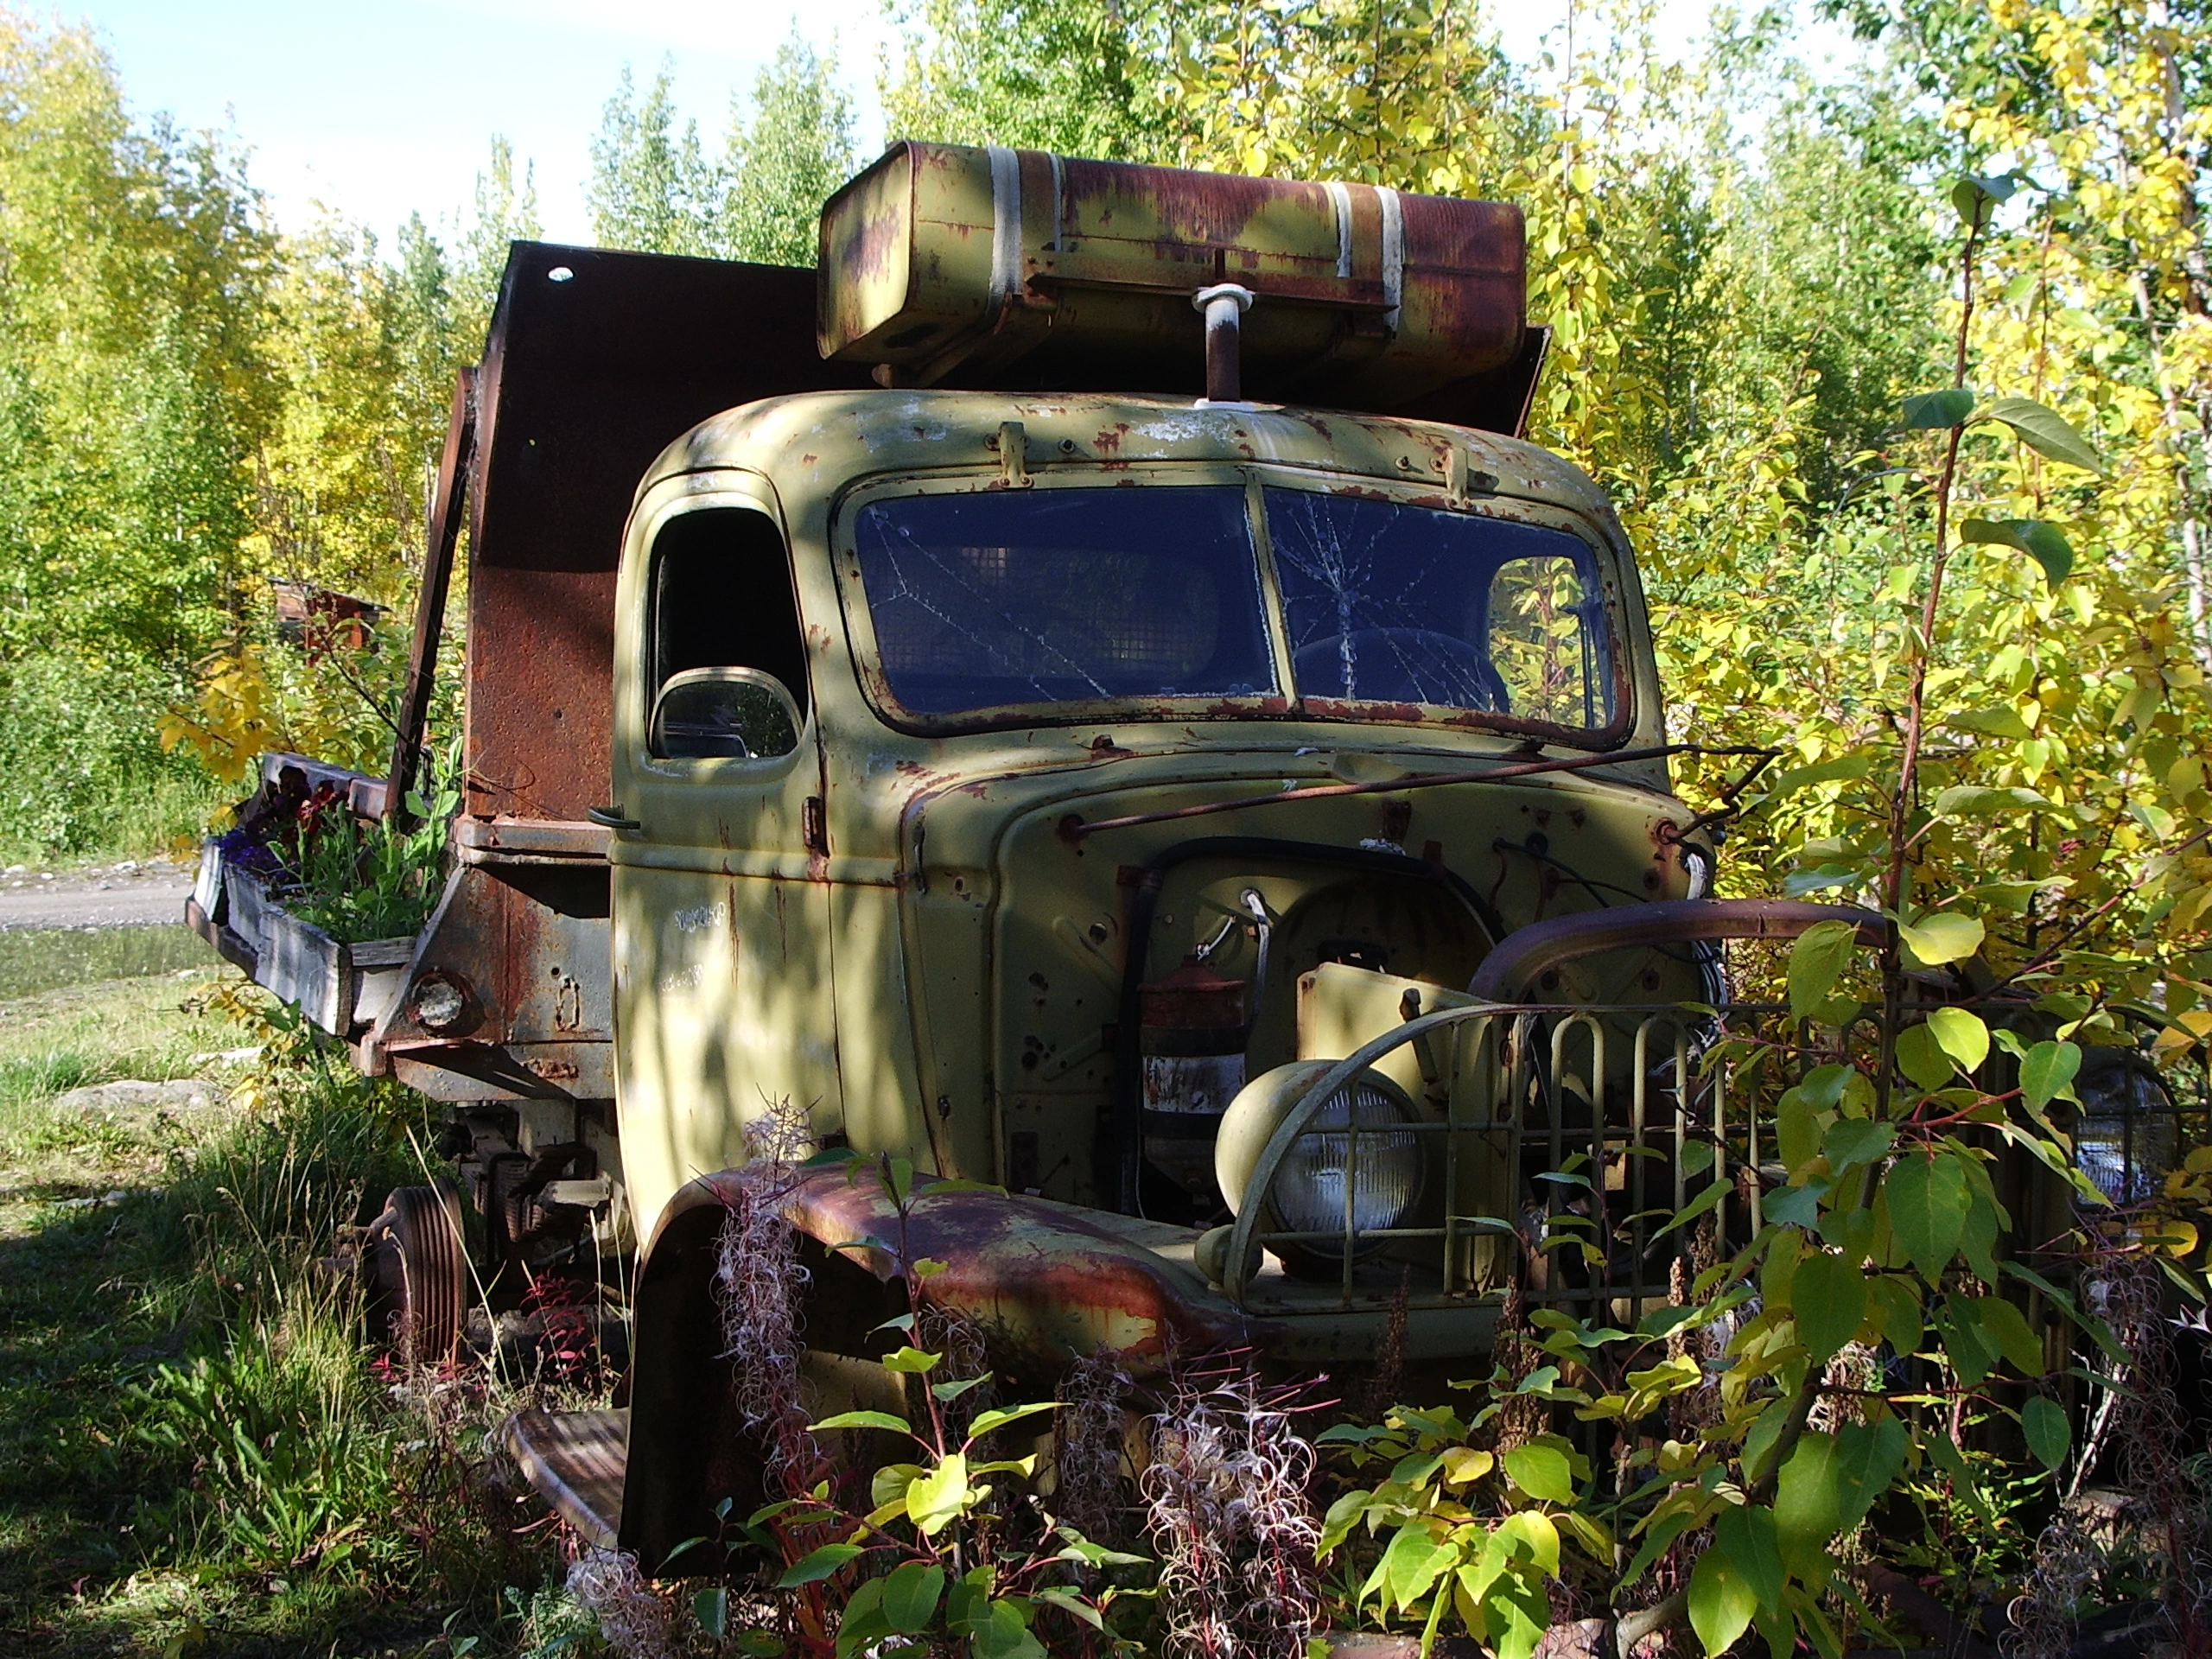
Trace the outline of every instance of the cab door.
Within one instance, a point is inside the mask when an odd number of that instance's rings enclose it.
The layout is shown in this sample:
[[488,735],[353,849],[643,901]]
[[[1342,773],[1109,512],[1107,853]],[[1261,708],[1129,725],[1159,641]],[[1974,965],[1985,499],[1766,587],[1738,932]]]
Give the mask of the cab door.
[[687,1179],[745,1161],[747,1126],[788,1101],[823,1134],[841,1125],[826,883],[810,878],[810,831],[821,822],[819,739],[786,539],[769,491],[740,475],[691,476],[660,486],[639,505],[626,548],[616,609],[613,802],[601,815],[613,823],[613,935],[619,1117],[626,1176],[641,1237],[648,1238],[663,1205]]

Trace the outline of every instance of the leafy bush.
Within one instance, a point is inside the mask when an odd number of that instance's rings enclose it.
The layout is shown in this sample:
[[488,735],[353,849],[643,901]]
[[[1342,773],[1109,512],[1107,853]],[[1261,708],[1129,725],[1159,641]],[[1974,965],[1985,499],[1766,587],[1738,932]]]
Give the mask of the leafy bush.
[[220,787],[190,755],[164,753],[154,734],[165,708],[183,689],[143,660],[52,653],[20,658],[0,667],[0,852],[25,861],[89,853],[132,855],[162,849],[200,830],[216,806]]

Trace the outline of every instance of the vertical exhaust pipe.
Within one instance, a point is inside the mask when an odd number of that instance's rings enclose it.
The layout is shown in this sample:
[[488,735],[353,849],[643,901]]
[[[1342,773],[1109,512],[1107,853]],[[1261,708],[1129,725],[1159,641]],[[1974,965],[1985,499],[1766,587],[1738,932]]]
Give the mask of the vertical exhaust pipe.
[[1202,289],[1193,296],[1193,307],[1204,315],[1206,393],[1205,404],[1234,404],[1241,402],[1241,316],[1255,300],[1252,291],[1238,283],[1224,283]]

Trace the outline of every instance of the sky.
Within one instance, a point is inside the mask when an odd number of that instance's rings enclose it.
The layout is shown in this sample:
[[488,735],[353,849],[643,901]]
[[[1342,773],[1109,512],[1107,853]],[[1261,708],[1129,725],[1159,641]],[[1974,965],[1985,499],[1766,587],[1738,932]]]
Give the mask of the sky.
[[266,192],[278,224],[291,231],[311,222],[321,202],[386,236],[415,209],[436,226],[466,208],[496,133],[533,163],[544,232],[551,240],[588,240],[583,193],[590,140],[625,63],[645,82],[672,55],[678,101],[717,149],[734,88],[748,88],[798,16],[817,49],[834,48],[863,109],[863,151],[871,155],[880,137],[873,91],[880,48],[892,38],[877,0],[376,0],[367,5],[319,0],[92,0],[74,13],[103,38],[136,113],[170,112],[186,127],[229,129],[252,150],[249,175]]
[[[861,156],[875,155],[883,137],[874,89],[883,55],[897,39],[881,0],[375,0],[369,5],[320,0],[91,0],[76,14],[103,38],[139,116],[166,111],[188,128],[228,130],[252,151],[250,171],[283,229],[303,229],[324,205],[386,237],[415,210],[437,228],[451,225],[468,207],[494,135],[504,135],[533,166],[544,233],[551,240],[590,239],[583,194],[590,140],[626,62],[643,82],[671,60],[677,101],[717,149],[734,89],[746,89],[795,25],[820,50],[835,54],[858,111]],[[1529,62],[1566,19],[1570,0],[1500,0],[1490,9],[1513,56]],[[1686,40],[1703,20],[1703,0],[1666,0],[1676,37]]]

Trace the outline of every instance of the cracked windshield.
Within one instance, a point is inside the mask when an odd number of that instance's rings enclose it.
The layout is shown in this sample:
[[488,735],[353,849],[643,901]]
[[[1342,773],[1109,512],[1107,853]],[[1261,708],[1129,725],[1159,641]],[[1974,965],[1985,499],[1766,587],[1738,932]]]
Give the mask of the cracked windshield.
[[1134,697],[1249,697],[1276,694],[1255,554],[1242,488],[1195,486],[1131,491],[1069,490],[1008,494],[914,497],[869,505],[858,517],[856,541],[884,674],[896,702],[915,714],[947,714],[1011,705]]
[[1427,704],[1510,715],[1573,728],[1600,728],[1612,721],[1611,639],[1593,554],[1579,537],[1540,526],[1375,499],[1270,488],[1266,499],[1278,581],[1283,596],[1298,690],[1302,697]]
[[[1136,492],[1069,491],[917,497],[872,504],[859,515],[856,540],[884,673],[895,701],[913,713],[946,715],[1022,704],[1136,697],[1249,697],[1277,691],[1243,492],[1231,487],[1185,486]],[[1433,706],[1510,715],[1570,728],[1600,728],[1611,721],[1611,643],[1592,552],[1579,537],[1548,528],[1372,499],[1271,488],[1265,494],[1298,690],[1307,698]]]

